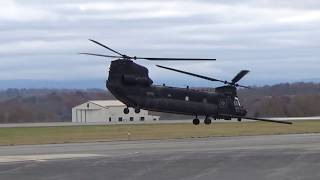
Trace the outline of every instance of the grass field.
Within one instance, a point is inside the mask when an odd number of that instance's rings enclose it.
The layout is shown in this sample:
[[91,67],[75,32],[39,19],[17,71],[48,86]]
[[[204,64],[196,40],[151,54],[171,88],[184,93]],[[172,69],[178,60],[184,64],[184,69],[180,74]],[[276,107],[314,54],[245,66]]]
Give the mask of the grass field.
[[260,122],[246,122],[214,123],[211,125],[203,125],[195,126],[191,123],[169,124],[148,124],[126,125],[111,125],[105,126],[101,125],[93,126],[79,126],[57,127],[30,127],[8,128],[0,128],[0,145],[40,144],[61,143],[84,142],[126,140],[159,139],[192,138],[227,136],[260,135],[282,134],[303,133],[320,133],[320,120],[315,120],[311,121],[295,121],[293,125],[280,124]]

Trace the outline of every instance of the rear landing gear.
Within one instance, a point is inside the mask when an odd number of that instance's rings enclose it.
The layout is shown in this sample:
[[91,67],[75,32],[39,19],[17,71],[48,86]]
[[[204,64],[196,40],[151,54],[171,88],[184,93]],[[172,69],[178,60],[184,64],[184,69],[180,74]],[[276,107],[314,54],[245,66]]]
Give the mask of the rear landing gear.
[[123,112],[125,113],[123,114],[128,114],[129,112],[129,108],[127,106],[126,108],[124,108]]
[[137,113],[140,113],[140,109],[139,108],[135,108],[134,112],[135,110],[135,113],[139,114]]
[[212,122],[210,118],[206,117],[204,121],[204,124],[208,125],[212,123],[210,122]]

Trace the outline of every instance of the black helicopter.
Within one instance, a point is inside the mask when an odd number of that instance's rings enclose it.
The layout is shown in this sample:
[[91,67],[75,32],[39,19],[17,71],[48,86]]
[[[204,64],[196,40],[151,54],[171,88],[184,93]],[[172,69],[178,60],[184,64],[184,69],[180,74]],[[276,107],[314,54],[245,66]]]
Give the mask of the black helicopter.
[[198,125],[200,122],[198,116],[205,116],[204,124],[211,124],[211,118],[229,120],[235,117],[239,121],[246,119],[271,122],[277,123],[292,124],[291,122],[251,117],[246,116],[247,112],[245,108],[241,106],[237,94],[237,87],[249,88],[249,87],[238,84],[238,81],[242,79],[249,71],[245,70],[240,71],[231,81],[224,81],[192,73],[158,65],[158,67],[193,76],[211,81],[223,82],[225,85],[217,88],[212,92],[202,90],[192,89],[188,87],[184,88],[170,87],[163,85],[153,85],[153,82],[148,75],[148,69],[145,67],[135,63],[134,60],[142,59],[146,60],[157,61],[213,61],[217,59],[182,58],[157,58],[129,56],[118,52],[95,40],[89,39],[91,41],[117,54],[118,55],[109,55],[90,53],[79,53],[81,54],[105,57],[110,58],[117,58],[111,62],[108,79],[106,82],[106,86],[113,95],[127,106],[123,111],[126,115],[130,112],[128,107],[133,107],[138,114],[141,108],[142,109],[160,112],[164,112],[189,115],[194,115],[193,124]]

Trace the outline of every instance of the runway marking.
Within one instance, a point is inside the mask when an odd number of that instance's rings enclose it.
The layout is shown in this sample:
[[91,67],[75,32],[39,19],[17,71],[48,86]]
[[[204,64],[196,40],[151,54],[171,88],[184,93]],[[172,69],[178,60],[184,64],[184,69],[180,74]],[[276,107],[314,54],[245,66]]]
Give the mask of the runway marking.
[[32,161],[43,162],[48,160],[63,159],[79,158],[83,158],[96,157],[103,156],[105,155],[93,154],[46,154],[44,155],[22,155],[4,156],[0,156],[0,163],[16,162],[27,161]]

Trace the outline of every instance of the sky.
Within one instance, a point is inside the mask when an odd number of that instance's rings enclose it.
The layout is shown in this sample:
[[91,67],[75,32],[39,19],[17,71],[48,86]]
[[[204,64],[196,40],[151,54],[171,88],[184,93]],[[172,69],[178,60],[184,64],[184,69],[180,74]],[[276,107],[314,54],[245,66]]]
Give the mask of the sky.
[[270,0],[196,0],[85,0],[0,0],[0,81],[7,82],[21,80],[75,82],[106,79],[111,59],[81,55],[77,53],[82,52],[113,54],[89,41],[89,38],[94,39],[125,54],[133,56],[207,58],[217,58],[212,62],[161,62],[139,61],[138,63],[148,67],[151,77],[157,85],[164,83],[180,86],[189,85],[198,86],[217,85],[217,84],[158,68],[154,65],[158,64],[192,72],[224,80],[230,80],[238,72],[243,69],[247,69],[251,72],[240,83],[247,85],[259,85],[301,81],[320,81],[320,50],[320,0],[292,0],[288,1]]

